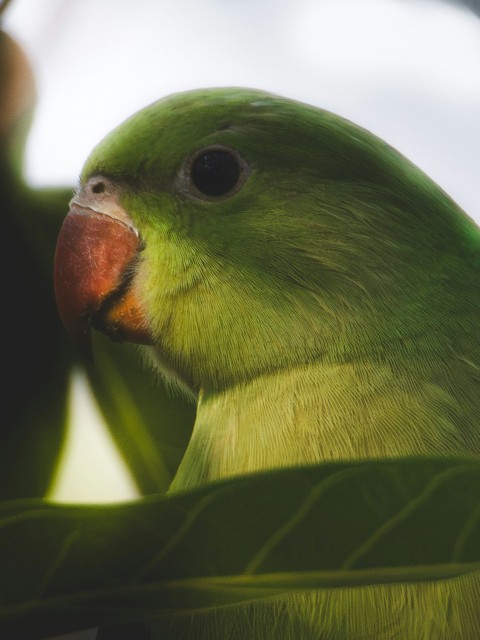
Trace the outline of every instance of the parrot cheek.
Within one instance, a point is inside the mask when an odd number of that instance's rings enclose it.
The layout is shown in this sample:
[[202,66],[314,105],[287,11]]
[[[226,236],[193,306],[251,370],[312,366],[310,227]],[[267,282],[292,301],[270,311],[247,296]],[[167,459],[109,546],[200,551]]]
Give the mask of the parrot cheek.
[[141,247],[141,242],[136,232],[125,223],[109,215],[95,212],[88,208],[73,204],[63,224],[57,242],[54,271],[54,286],[59,313],[67,331],[85,354],[91,357],[91,338],[90,331],[91,325],[117,340],[125,340],[151,345],[152,339],[133,286],[134,271]]
[[[104,333],[113,339],[119,341],[126,341],[139,344],[154,345],[153,338],[145,320],[145,316],[140,306],[133,286],[125,288],[122,284],[122,286],[97,313],[92,316],[91,323],[94,328]],[[128,277],[126,282],[129,282]]]

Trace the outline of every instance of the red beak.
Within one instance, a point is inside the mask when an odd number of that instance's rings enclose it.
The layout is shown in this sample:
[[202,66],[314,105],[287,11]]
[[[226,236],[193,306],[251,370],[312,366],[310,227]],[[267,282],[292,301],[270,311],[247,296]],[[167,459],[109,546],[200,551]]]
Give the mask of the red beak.
[[140,304],[136,296],[133,281],[141,247],[141,242],[135,230],[114,217],[96,212],[89,208],[73,203],[60,231],[56,249],[54,273],[54,285],[58,309],[67,331],[84,353],[91,359],[91,325],[116,340],[136,342],[142,344],[154,344]]

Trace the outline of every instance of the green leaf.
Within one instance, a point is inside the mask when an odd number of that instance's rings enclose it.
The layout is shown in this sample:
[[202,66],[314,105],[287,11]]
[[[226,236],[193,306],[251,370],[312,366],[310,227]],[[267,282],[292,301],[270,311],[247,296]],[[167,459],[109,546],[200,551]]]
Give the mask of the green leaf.
[[68,375],[72,359],[72,348],[60,322],[53,295],[52,268],[55,239],[68,198],[65,190],[52,191],[48,193],[32,192],[19,186],[11,188],[12,182],[7,182],[8,172],[0,167],[0,206],[3,240],[0,267],[3,274],[2,371],[2,422],[0,430],[0,497],[5,498],[43,496],[49,485],[63,437],[66,421],[66,406]]
[[0,636],[11,640],[40,638],[76,629],[246,602],[298,589],[435,580],[476,572],[480,569],[480,462],[417,459],[328,465],[261,474],[213,484],[186,494],[149,498],[134,503],[101,507],[68,507],[36,501],[5,502],[0,508]]

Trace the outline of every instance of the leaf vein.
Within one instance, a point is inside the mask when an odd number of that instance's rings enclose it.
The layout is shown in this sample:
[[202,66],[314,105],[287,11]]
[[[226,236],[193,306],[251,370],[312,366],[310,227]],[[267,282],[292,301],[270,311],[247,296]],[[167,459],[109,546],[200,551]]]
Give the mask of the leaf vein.
[[64,540],[55,558],[47,570],[40,582],[35,593],[34,600],[40,600],[42,596],[46,591],[49,584],[58,570],[62,567],[63,562],[67,556],[74,541],[79,538],[79,530],[73,530]]
[[461,555],[463,549],[469,537],[472,533],[480,520],[480,505],[478,505],[469,516],[467,520],[459,534],[455,543],[452,553],[452,562],[458,562]]
[[192,528],[201,513],[205,508],[213,503],[221,496],[235,490],[235,485],[227,485],[207,494],[200,499],[193,508],[190,509],[186,518],[181,526],[176,532],[157,553],[153,555],[147,563],[137,571],[133,578],[133,583],[137,583],[144,579],[148,574],[153,571],[154,567],[161,563],[174,548],[178,546]]
[[453,477],[465,473],[465,467],[461,466],[457,466],[438,474],[431,479],[415,498],[409,502],[406,506],[386,521],[379,527],[342,563],[341,568],[347,570],[351,570],[358,561],[364,556],[386,535],[405,520],[427,500],[433,492],[437,490],[444,484]]
[[358,468],[354,468],[334,473],[329,477],[314,485],[300,506],[278,530],[270,536],[258,551],[251,559],[246,566],[243,572],[245,575],[253,574],[257,569],[267,558],[274,548],[296,527],[312,508],[317,500],[328,490],[352,475],[358,474]]

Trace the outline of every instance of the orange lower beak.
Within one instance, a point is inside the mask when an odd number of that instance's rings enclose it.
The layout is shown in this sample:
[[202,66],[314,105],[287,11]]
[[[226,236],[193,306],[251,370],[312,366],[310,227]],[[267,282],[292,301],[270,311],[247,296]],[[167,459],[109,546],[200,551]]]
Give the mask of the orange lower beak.
[[153,339],[133,285],[135,270],[141,248],[141,242],[136,232],[121,221],[74,203],[63,224],[58,238],[55,257],[54,278],[55,294],[60,315],[67,331],[85,354],[91,358],[91,325],[116,340],[152,345]]

